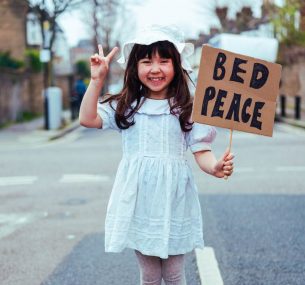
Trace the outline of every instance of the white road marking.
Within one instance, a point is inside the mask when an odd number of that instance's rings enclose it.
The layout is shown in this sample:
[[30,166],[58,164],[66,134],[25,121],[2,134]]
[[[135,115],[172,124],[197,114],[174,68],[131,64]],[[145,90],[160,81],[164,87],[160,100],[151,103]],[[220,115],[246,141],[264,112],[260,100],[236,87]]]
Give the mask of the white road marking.
[[30,213],[32,214],[0,214],[0,239],[11,234],[19,228],[36,220],[40,217],[44,217],[43,216],[42,214],[36,214]]
[[305,166],[278,166],[280,167],[276,167],[276,171],[283,172],[304,172],[305,170]]
[[0,186],[21,185],[28,185],[34,183],[38,178],[35,176],[12,176],[10,177],[0,177]]
[[[61,183],[85,183],[90,182],[94,183],[99,182],[106,182],[110,181],[111,177],[106,175],[102,175],[80,174],[64,174],[59,181]],[[267,169],[257,169],[250,167],[240,167],[234,168],[234,173],[248,173],[265,171],[286,172],[305,172],[305,166],[276,166],[278,167]],[[28,185],[32,184],[38,180],[38,176],[9,176],[7,177],[0,177],[0,187],[7,186],[17,186]]]
[[60,180],[59,182],[62,183],[73,183],[92,182],[105,182],[110,180],[110,177],[105,175],[98,175],[80,174],[65,174]]
[[224,284],[222,279],[218,265],[213,248],[211,247],[204,247],[204,249],[195,249],[195,252],[197,261],[197,265],[202,285],[222,285]]

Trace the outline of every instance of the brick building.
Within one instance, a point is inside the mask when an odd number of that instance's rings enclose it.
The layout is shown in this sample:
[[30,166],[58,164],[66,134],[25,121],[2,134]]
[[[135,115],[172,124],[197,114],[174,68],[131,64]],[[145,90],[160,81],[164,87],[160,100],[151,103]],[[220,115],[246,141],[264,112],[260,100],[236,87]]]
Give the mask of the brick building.
[[28,8],[26,0],[0,0],[0,51],[10,51],[12,57],[23,60],[26,47],[26,36],[25,29],[26,17]]
[[[43,84],[41,73],[36,74],[32,74],[23,68],[17,70],[0,67],[0,121],[0,125],[10,121],[14,121],[22,118],[25,112],[32,113],[42,113],[43,105],[41,93]],[[12,59],[25,62],[25,54],[27,46],[26,39],[26,21],[28,9],[27,1],[23,0],[0,0],[0,52],[2,53],[9,52]]]
[[[23,117],[23,113],[43,114],[43,76],[42,72],[36,73],[31,72],[24,67],[17,70],[0,67],[0,126],[9,121],[14,121]],[[27,48],[41,49],[42,41],[40,24],[34,13],[30,11],[26,0],[0,0],[0,53],[9,52],[12,59],[21,61],[26,63],[26,57],[25,55]],[[54,62],[55,84],[63,90],[63,99],[64,107],[68,108],[70,104],[69,100],[71,85],[71,79],[72,69],[69,51],[69,47],[62,31],[58,26],[59,31],[57,34],[54,44],[55,53]]]

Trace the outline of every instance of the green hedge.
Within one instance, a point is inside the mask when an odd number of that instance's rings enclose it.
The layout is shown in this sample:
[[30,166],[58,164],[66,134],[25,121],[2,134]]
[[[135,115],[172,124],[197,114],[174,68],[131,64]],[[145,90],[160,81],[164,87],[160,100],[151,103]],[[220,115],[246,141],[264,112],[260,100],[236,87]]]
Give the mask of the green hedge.
[[41,72],[43,66],[40,60],[39,51],[40,50],[31,49],[27,49],[25,54],[26,56],[27,64],[30,71],[37,73]]
[[0,50],[0,67],[13,69],[17,70],[26,66],[28,70],[32,72],[37,73],[41,72],[43,66],[40,60],[39,54],[39,50],[31,49],[27,49],[25,53],[25,59],[26,63],[23,61],[12,58],[9,51],[1,52]]
[[75,70],[76,74],[83,78],[87,78],[90,77],[90,71],[87,61],[80,60],[75,63]]
[[15,69],[15,70],[18,69],[22,68],[24,66],[24,62],[20,60],[15,59],[10,56],[10,52],[6,51],[8,52],[0,52],[0,67]]

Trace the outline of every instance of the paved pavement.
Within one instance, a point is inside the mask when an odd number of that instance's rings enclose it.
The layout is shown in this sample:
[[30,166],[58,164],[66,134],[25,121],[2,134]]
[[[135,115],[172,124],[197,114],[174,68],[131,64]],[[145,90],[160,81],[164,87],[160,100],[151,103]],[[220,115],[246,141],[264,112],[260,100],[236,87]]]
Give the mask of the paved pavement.
[[78,119],[71,121],[71,115],[69,110],[65,110],[62,114],[63,125],[60,129],[54,130],[44,130],[44,118],[42,117],[33,120],[28,122],[14,124],[6,128],[0,129],[0,146],[10,146],[14,140],[17,143],[21,142],[24,144],[41,143],[45,143],[52,140],[62,137],[76,129],[80,126]]
[[[17,124],[11,126],[5,129],[0,130],[0,147],[3,146],[8,147],[12,143],[12,139],[14,139],[16,143],[31,145],[33,143],[46,143],[52,140],[62,137],[71,132],[79,127],[78,119],[72,122],[69,119],[69,112],[64,112],[63,115],[66,119],[66,126],[58,130],[43,130],[43,118],[39,118],[27,123]],[[71,275],[73,277],[73,270],[79,266],[77,262],[71,266],[71,262],[76,260],[74,255],[78,252],[74,252],[63,261],[63,263],[53,273],[45,283],[46,284],[63,284],[65,283],[60,283],[63,275],[67,273],[65,270],[67,264]],[[290,117],[286,118],[277,118],[278,120],[288,124],[300,127],[305,129],[305,116],[302,115],[302,120],[295,120]],[[84,243],[84,247],[89,246],[89,252],[91,248],[90,244],[96,240],[96,236],[88,236],[88,243]],[[224,204],[228,197],[223,197],[224,201],[218,204]],[[188,258],[193,260],[194,256],[190,254]],[[83,261],[79,260],[79,264],[84,264]],[[76,276],[76,280],[81,280],[81,278]],[[96,277],[98,277],[100,273],[96,272]],[[258,204],[262,203],[259,199]],[[222,199],[221,195],[218,199]],[[95,253],[93,249],[91,253]],[[198,265],[199,268],[203,266]],[[127,254],[126,258],[129,258]],[[196,263],[196,260],[192,261]]]
[[[295,120],[295,114],[294,105],[291,105],[291,104],[286,107],[286,115],[287,116],[283,117],[278,114],[281,114],[281,108],[279,103],[277,106],[276,116],[276,120],[284,123],[290,125],[298,127],[303,128],[305,129],[305,110],[304,103],[301,107],[301,119],[297,120],[296,118]],[[304,98],[301,99],[304,100]]]
[[[62,137],[76,129],[80,126],[78,119],[71,121],[71,115],[69,110],[64,110],[62,116],[64,123],[63,127],[57,130],[44,130],[44,121],[43,117],[38,118],[33,120],[29,122],[19,123],[14,124],[6,128],[0,129],[0,145],[6,144],[11,144],[12,138],[23,142],[24,143],[28,143],[47,142]],[[302,110],[300,121],[295,119],[292,111],[287,112],[287,116],[282,118],[279,114],[280,110],[278,108],[276,117],[276,121],[282,122],[286,124],[305,129],[305,110]]]

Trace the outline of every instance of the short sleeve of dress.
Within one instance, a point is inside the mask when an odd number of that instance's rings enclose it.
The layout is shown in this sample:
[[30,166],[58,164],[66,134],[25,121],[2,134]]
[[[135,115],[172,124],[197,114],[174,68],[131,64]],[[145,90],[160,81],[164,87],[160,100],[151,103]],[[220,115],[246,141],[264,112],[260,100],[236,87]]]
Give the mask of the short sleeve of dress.
[[217,132],[215,128],[211,126],[197,123],[194,123],[191,131],[187,133],[187,143],[193,153],[200,151],[207,150],[211,150],[211,145],[214,140],[216,136]]
[[97,112],[98,114],[101,118],[103,122],[102,127],[101,129],[105,130],[108,129],[112,129],[114,130],[121,131],[121,130],[117,125],[115,121],[115,112],[116,104],[117,103],[113,102],[110,104],[109,102],[103,103],[98,102],[97,108]]

